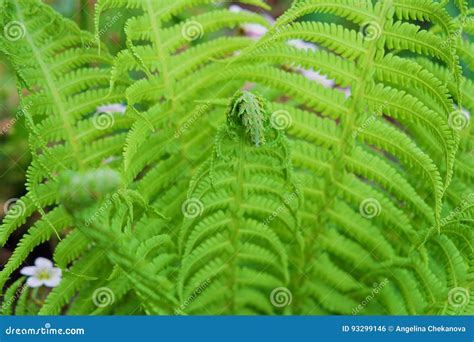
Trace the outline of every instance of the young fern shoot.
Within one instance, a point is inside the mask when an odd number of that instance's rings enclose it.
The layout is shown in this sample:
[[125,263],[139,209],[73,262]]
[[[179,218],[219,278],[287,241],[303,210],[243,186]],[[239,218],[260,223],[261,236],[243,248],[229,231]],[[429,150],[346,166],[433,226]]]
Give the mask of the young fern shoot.
[[185,217],[180,230],[179,247],[183,258],[179,279],[178,291],[183,301],[195,290],[197,284],[207,283],[208,287],[197,302],[186,308],[186,313],[254,313],[269,314],[279,311],[269,300],[269,295],[274,288],[290,286],[290,270],[301,256],[302,245],[297,210],[300,204],[298,198],[299,190],[292,179],[286,137],[271,125],[264,98],[249,92],[238,92],[231,101],[227,115],[227,122],[218,135],[215,143],[218,151],[211,162],[206,162],[191,183],[188,200],[200,204],[202,211]]

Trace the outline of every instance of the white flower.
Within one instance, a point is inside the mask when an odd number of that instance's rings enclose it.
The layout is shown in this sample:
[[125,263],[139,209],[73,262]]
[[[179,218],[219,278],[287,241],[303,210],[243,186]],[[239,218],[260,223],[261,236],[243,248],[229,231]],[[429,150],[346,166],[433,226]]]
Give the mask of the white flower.
[[112,113],[116,112],[120,113],[124,113],[126,109],[126,106],[122,104],[118,103],[114,104],[112,104],[100,106],[97,107],[96,110],[98,113]]
[[22,275],[29,276],[26,283],[29,287],[34,288],[44,285],[48,287],[55,287],[59,284],[61,280],[62,272],[60,268],[53,267],[53,263],[49,260],[42,257],[40,257],[35,260],[35,266],[27,266],[22,268],[20,272]]
[[351,88],[349,87],[345,87],[347,88],[340,88],[344,94],[346,98],[350,97],[352,95],[351,90]]
[[334,80],[328,78],[324,75],[317,72],[312,69],[306,69],[298,67],[296,70],[301,72],[302,75],[311,80],[316,81],[322,85],[326,88],[332,88],[335,84]]
[[[335,85],[335,81],[320,73],[311,69],[305,69],[297,66],[294,70],[299,71],[302,75],[311,80],[319,83],[327,88],[331,88]],[[287,44],[294,47],[298,49],[316,51],[317,48],[315,44],[298,39],[287,40]]]
[[261,38],[267,32],[267,28],[261,25],[257,24],[244,24],[241,26],[245,34],[245,35],[252,39],[256,40]]
[[[471,113],[466,109],[462,107],[461,110],[461,111],[468,120],[471,119]],[[454,107],[458,108],[457,106]]]
[[240,12],[245,10],[244,9],[237,5],[231,5],[229,8],[230,12],[236,13]]
[[[258,40],[260,38],[269,30],[264,26],[259,24],[254,24],[250,23],[248,24],[242,24],[241,27],[245,34],[247,36],[252,39]],[[245,12],[252,12],[245,9],[244,9],[237,5],[232,5],[229,7],[229,11],[234,13]],[[274,24],[274,19],[267,15],[265,17],[270,24]]]
[[310,50],[315,51],[317,48],[315,44],[298,39],[292,39],[287,41],[287,44],[296,48],[306,50]]

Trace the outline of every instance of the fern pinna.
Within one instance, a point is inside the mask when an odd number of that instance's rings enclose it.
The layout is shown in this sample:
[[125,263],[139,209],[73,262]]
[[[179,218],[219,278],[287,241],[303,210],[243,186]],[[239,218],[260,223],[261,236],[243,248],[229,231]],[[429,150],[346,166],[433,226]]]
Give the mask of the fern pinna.
[[[263,12],[272,9],[261,0],[241,0],[239,6],[204,0],[121,1],[98,0],[95,10],[95,34],[86,32],[38,1],[1,1],[3,27],[15,22],[23,28],[21,40],[2,36],[0,50],[16,71],[33,159],[27,174],[27,193],[7,214],[0,229],[2,247],[16,229],[28,228],[7,264],[0,271],[6,313],[27,314],[474,314],[473,276],[474,140],[470,114],[474,109],[472,71],[474,60],[472,37],[474,33],[473,9],[464,1],[400,0],[303,0],[295,2],[273,22]],[[64,272],[60,284],[43,296],[23,286],[24,278],[11,277],[39,244],[48,242],[54,249],[54,263]],[[100,35],[105,13],[120,13],[125,19],[123,50],[111,55]],[[99,119],[112,121],[103,128]]]

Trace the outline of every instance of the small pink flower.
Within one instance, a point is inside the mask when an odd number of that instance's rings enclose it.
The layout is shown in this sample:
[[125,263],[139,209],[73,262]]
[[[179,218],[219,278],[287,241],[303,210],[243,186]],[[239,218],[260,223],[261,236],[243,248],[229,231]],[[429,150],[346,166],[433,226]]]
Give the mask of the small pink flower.
[[29,287],[34,288],[39,287],[43,285],[49,287],[55,287],[61,282],[62,272],[60,268],[53,267],[53,263],[49,260],[42,257],[40,257],[35,260],[35,266],[27,266],[22,268],[20,272],[22,275],[29,276],[26,283]]

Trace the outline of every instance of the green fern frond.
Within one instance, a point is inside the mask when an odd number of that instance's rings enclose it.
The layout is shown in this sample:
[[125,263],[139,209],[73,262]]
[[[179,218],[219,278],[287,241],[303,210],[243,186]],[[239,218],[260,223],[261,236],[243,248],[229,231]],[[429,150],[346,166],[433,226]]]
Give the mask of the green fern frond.
[[[21,238],[0,273],[4,314],[67,314],[347,314],[471,314],[473,310],[473,248],[474,204],[471,190],[474,179],[472,112],[474,107],[472,10],[465,1],[455,1],[454,15],[447,1],[421,0],[297,0],[273,22],[264,14],[246,8],[271,9],[263,0],[244,0],[245,9],[205,0],[98,0],[94,17],[95,34],[84,31],[40,1],[0,1],[2,28],[13,21],[23,24],[23,38],[14,41],[0,36],[0,51],[15,71],[32,160],[26,173],[26,192],[8,211],[0,227],[0,246],[5,246],[16,232]],[[42,243],[48,243],[63,274],[60,285],[45,292],[45,299],[30,289],[19,294],[24,278],[14,279],[17,271]],[[106,12],[123,14],[123,42],[110,55],[101,30]],[[275,293],[282,290],[289,301],[286,306],[275,305]],[[258,40],[245,34],[257,26],[263,35]],[[453,304],[452,296],[456,290],[469,300]],[[108,304],[97,303],[99,291],[107,291]]]

